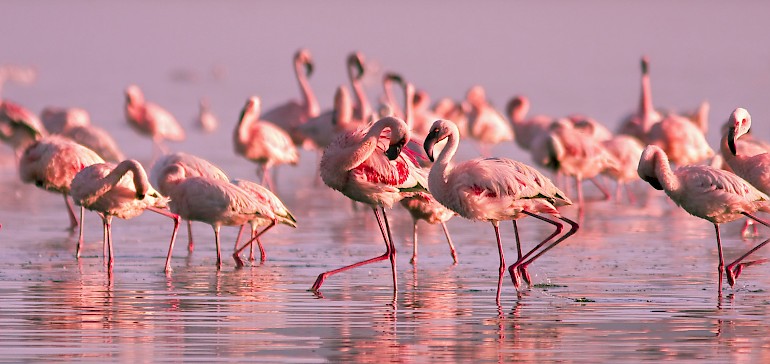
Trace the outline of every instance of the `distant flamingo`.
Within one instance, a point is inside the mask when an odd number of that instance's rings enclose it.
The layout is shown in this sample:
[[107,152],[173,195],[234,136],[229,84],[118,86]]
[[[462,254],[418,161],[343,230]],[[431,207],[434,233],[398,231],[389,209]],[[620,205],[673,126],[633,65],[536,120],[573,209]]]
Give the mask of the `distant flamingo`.
[[48,134],[44,126],[38,117],[33,113],[19,104],[6,100],[0,99],[0,139],[11,147],[16,155],[17,160],[28,146]]
[[403,199],[399,202],[411,215],[413,222],[413,254],[410,263],[416,264],[418,257],[418,251],[417,224],[419,220],[423,220],[431,224],[440,224],[443,230],[449,246],[452,259],[455,264],[458,262],[457,254],[447,227],[446,222],[456,214],[438,202],[430,193],[422,192],[414,192]]
[[214,131],[218,128],[219,122],[218,118],[214,114],[210,109],[209,102],[207,98],[202,98],[199,102],[199,111],[198,115],[196,119],[196,124],[199,128],[205,132],[209,133]]
[[[448,139],[446,146],[435,161],[429,175],[429,189],[434,197],[442,204],[467,219],[492,222],[496,235],[500,260],[498,287],[496,301],[499,305],[505,265],[504,254],[499,232],[499,221],[512,219],[517,242],[518,260],[508,268],[515,286],[518,287],[520,275],[529,285],[531,280],[527,271],[527,266],[547,251],[576,232],[578,228],[578,224],[560,214],[555,207],[572,204],[570,200],[544,176],[535,169],[527,165],[513,160],[497,158],[475,159],[449,167],[450,162],[457,150],[459,144],[458,129],[452,122],[444,120],[436,120],[424,142],[424,148],[430,159],[434,159],[433,147],[439,140]],[[528,215],[556,226],[556,230],[527,253],[523,255],[519,241],[516,220]],[[556,240],[551,241],[562,232],[564,225],[557,220],[537,215],[542,212],[547,213],[570,224],[570,230]],[[552,242],[533,256],[531,255],[550,242]]]
[[402,83],[402,77],[395,73],[391,72],[387,72],[383,75],[382,82],[383,90],[383,94],[380,101],[384,107],[390,108],[390,116],[394,116],[396,117],[403,118],[404,112],[400,107],[396,101],[393,89],[393,85]]
[[87,126],[91,125],[90,114],[84,109],[75,107],[67,108],[51,107],[49,106],[44,108],[41,113],[41,121],[47,130],[51,133],[60,134],[66,129],[78,126]]
[[[52,192],[61,193],[64,197],[65,203],[68,209],[71,230],[78,226],[78,222],[68,196],[70,192],[72,179],[85,167],[98,163],[104,163],[104,160],[91,150],[73,141],[57,135],[50,135],[34,143],[25,149],[19,162],[19,174],[23,183],[33,183],[39,187]],[[78,247],[82,246],[83,237],[81,229],[78,241]],[[83,215],[83,210],[81,206],[81,220]]]
[[[409,139],[409,132],[404,121],[394,117],[384,117],[366,128],[341,135],[325,149],[321,162],[321,177],[326,185],[342,193],[351,199],[370,205],[375,213],[387,250],[383,255],[320,274],[310,289],[317,292],[327,277],[357,267],[390,258],[393,277],[393,290],[397,292],[396,253],[384,207],[390,208],[396,202],[403,198],[404,189],[421,189],[425,184],[424,178],[416,172],[417,168],[415,162],[401,154],[401,150]],[[387,149],[379,145],[384,129],[390,129]]]
[[719,292],[721,296],[723,271],[727,276],[728,283],[732,286],[744,267],[764,260],[742,263],[745,258],[758,249],[768,243],[770,239],[759,244],[725,267],[722,250],[719,224],[736,220],[742,216],[746,216],[766,226],[770,224],[753,216],[756,211],[770,212],[770,197],[763,193],[735,174],[703,165],[682,166],[672,172],[666,153],[658,146],[650,145],[645,148],[638,166],[638,175],[655,189],[664,191],[668,197],[690,214],[713,223],[716,231],[717,245],[719,260],[718,270],[719,274]]
[[[202,158],[189,154],[181,152],[175,152],[163,156],[157,159],[153,165],[150,172],[150,176],[153,185],[157,187],[161,194],[168,197],[172,192],[164,187],[171,188],[176,185],[161,185],[161,181],[163,181],[167,178],[166,173],[171,172],[166,168],[175,164],[183,168],[186,176],[192,176],[216,179],[224,182],[228,182],[229,178],[226,173],[212,163]],[[194,245],[192,233],[192,224],[190,220],[187,220],[188,238],[188,252],[194,251]]]
[[[164,210],[168,203],[168,198],[162,196],[150,186],[145,170],[140,163],[135,160],[126,160],[116,165],[111,163],[101,163],[93,164],[81,170],[72,180],[70,194],[77,205],[101,214],[104,226],[104,246],[106,250],[107,264],[111,272],[114,260],[111,229],[111,222],[113,215],[123,219],[130,219],[139,215],[148,210],[170,217],[175,222],[170,242],[172,246],[178,230],[180,220],[179,216]],[[77,251],[77,256],[83,247],[79,245]],[[166,266],[166,272],[171,267]]]
[[538,139],[549,133],[551,124],[555,120],[552,116],[538,115],[527,118],[530,107],[530,101],[526,96],[518,95],[512,98],[506,106],[506,111],[511,123],[514,133],[516,144],[524,150],[530,150],[533,142]]
[[186,136],[184,130],[173,115],[166,110],[154,103],[145,101],[144,94],[138,86],[134,85],[129,85],[125,91],[126,98],[125,107],[125,112],[126,118],[130,126],[135,129],[138,133],[151,137],[157,149],[164,153],[166,148],[163,145],[163,140],[180,141],[184,140]]
[[[256,218],[250,222],[252,230],[251,239],[245,244],[239,248],[238,244],[242,233],[244,229],[242,225],[235,243],[235,248],[233,256],[236,262],[236,266],[243,266],[244,264],[239,255],[241,251],[247,247],[251,247],[250,252],[249,260],[254,261],[254,252],[253,243],[256,239],[260,252],[260,260],[264,262],[267,258],[266,254],[259,237],[278,223],[296,228],[297,221],[291,213],[277,196],[269,190],[261,185],[247,180],[236,179],[231,182],[249,193],[255,198],[255,201],[266,206],[273,214],[273,219],[266,218],[262,216]],[[258,228],[267,225],[261,232],[257,232]]]
[[343,85],[339,85],[336,90],[334,97],[334,106],[332,110],[325,111],[316,117],[312,118],[298,128],[308,139],[312,141],[316,149],[321,152],[341,133],[354,130],[363,125],[352,119],[352,104],[348,89]]
[[605,169],[602,173],[617,181],[616,194],[616,198],[619,203],[621,196],[621,192],[624,186],[630,203],[635,203],[636,199],[634,195],[629,187],[628,182],[640,179],[636,170],[644,147],[640,141],[634,137],[627,135],[619,134],[606,141],[602,142],[604,147],[615,159],[617,163],[615,168],[611,168]]
[[[222,225],[231,226],[240,226],[258,218],[273,219],[272,212],[263,205],[256,202],[251,194],[229,182],[211,178],[186,176],[186,168],[179,164],[170,164],[161,173],[164,179],[160,181],[159,185],[161,189],[169,192],[170,201],[169,205],[172,212],[178,214],[182,219],[204,222],[211,225],[214,230],[217,255],[216,265],[217,269],[221,269],[220,230]],[[174,244],[170,244],[166,264],[167,269],[170,269],[170,259]]]
[[295,54],[293,60],[295,73],[302,95],[302,101],[291,100],[266,111],[263,116],[264,120],[269,120],[288,132],[293,142],[297,146],[302,146],[304,142],[305,137],[298,128],[310,119],[316,117],[321,113],[321,109],[309,83],[308,79],[311,75],[313,71],[313,62],[310,51],[306,49],[300,49]]
[[652,101],[652,96],[649,72],[649,59],[644,55],[641,60],[641,84],[640,99],[637,111],[624,119],[621,124],[618,130],[618,134],[625,134],[630,135],[644,141],[650,126],[662,120],[663,115],[654,109]]
[[115,141],[109,133],[104,129],[91,124],[90,114],[84,109],[74,107],[68,108],[46,107],[41,114],[41,119],[46,128],[49,132],[61,135],[89,148],[101,156],[105,161],[117,163],[125,159],[123,154]]
[[438,100],[433,107],[433,111],[439,118],[452,121],[456,124],[460,133],[460,138],[463,140],[468,133],[468,119],[467,114],[470,107],[466,102],[459,102],[447,97],[445,97]]
[[477,85],[470,88],[466,95],[466,100],[470,104],[471,108],[468,118],[469,135],[480,143],[481,153],[484,157],[489,154],[489,146],[514,139],[514,133],[510,126],[503,116],[489,104],[486,98],[485,92],[482,86]]
[[260,119],[261,107],[261,101],[259,97],[253,96],[247,100],[234,131],[233,140],[236,153],[262,166],[258,173],[262,175],[262,183],[268,186],[271,190],[274,189],[273,182],[269,172],[271,167],[280,164],[297,164],[299,156],[296,148],[287,132],[269,121]]
[[[746,154],[739,153],[738,146],[745,143],[739,143],[739,138],[751,135],[747,134],[751,127],[751,116],[747,110],[743,108],[736,108],[732,113],[728,121],[729,127],[723,135],[720,145],[721,149],[721,154],[725,162],[735,174],[744,179],[763,193],[770,194],[770,153],[766,151],[759,153],[752,153],[746,150],[745,145],[741,152],[749,152]],[[745,236],[749,225],[753,225],[748,220],[742,231],[742,235]],[[756,225],[754,228],[756,234]]]
[[373,112],[367,96],[361,81],[364,77],[366,68],[363,54],[359,52],[352,52],[347,59],[347,70],[352,89],[356,97],[356,102],[353,107],[353,118],[357,120],[361,120],[365,123],[369,122]]

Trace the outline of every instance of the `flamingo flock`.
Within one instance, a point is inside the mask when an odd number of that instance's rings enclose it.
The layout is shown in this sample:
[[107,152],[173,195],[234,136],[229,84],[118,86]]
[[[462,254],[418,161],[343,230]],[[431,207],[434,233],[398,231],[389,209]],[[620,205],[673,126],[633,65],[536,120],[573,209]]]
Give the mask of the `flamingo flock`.
[[[377,112],[369,102],[364,77],[373,71],[362,52],[350,52],[344,63],[353,96],[344,83],[338,86],[333,100],[317,100],[308,78],[315,72],[311,51],[300,48],[291,60],[302,100],[291,100],[265,109],[260,95],[248,95],[232,132],[233,154],[258,164],[259,183],[245,179],[231,179],[225,171],[204,158],[180,151],[171,152],[165,141],[183,141],[188,135],[169,110],[147,100],[137,84],[125,87],[125,120],[137,133],[152,138],[154,157],[148,169],[136,159],[127,159],[107,130],[91,124],[89,113],[81,108],[46,107],[39,115],[14,102],[0,98],[0,139],[14,151],[20,180],[64,196],[71,228],[80,227],[75,256],[79,258],[83,247],[83,218],[86,210],[97,212],[103,223],[103,256],[110,275],[115,262],[111,218],[131,219],[148,210],[171,219],[173,223],[164,270],[171,275],[173,250],[181,220],[187,221],[188,253],[193,254],[192,222],[202,222],[213,228],[217,270],[222,268],[221,227],[240,227],[232,255],[236,268],[247,265],[240,253],[249,248],[249,261],[255,261],[255,242],[263,263],[268,256],[260,238],[278,224],[301,229],[301,223],[278,196],[290,192],[276,182],[271,172],[277,165],[297,165],[301,149],[315,149],[320,157],[316,169],[325,186],[373,210],[386,250],[380,255],[320,273],[309,290],[318,293],[329,277],[366,265],[389,260],[394,294],[398,289],[396,241],[386,211],[398,203],[411,214],[413,225],[411,264],[418,264],[417,223],[421,220],[443,227],[453,264],[460,262],[447,222],[454,217],[491,223],[499,259],[496,300],[499,305],[506,271],[517,290],[534,283],[528,269],[536,260],[562,243],[578,244],[583,207],[589,200],[583,195],[582,180],[591,180],[607,200],[612,196],[604,186],[604,177],[616,181],[615,200],[620,201],[624,189],[631,204],[636,201],[630,185],[640,180],[663,192],[677,206],[693,216],[709,221],[715,227],[718,256],[718,291],[721,296],[723,279],[732,287],[746,267],[762,263],[767,259],[746,260],[770,240],[761,242],[727,264],[723,253],[720,224],[746,217],[745,235],[751,221],[770,227],[758,213],[770,212],[770,144],[752,137],[750,113],[744,108],[735,108],[723,127],[718,153],[706,143],[709,103],[704,101],[695,112],[678,113],[654,108],[648,57],[642,57],[640,98],[637,109],[622,121],[615,134],[595,119],[578,113],[564,116],[529,115],[530,101],[526,95],[514,95],[503,110],[496,109],[481,85],[470,86],[463,100],[442,97],[431,107],[429,94],[394,72],[385,72]],[[520,237],[518,220],[527,217],[550,225],[552,230],[527,250]],[[491,154],[490,146],[509,142],[530,153],[532,164]],[[213,114],[206,98],[201,98],[196,125],[205,133],[223,125]],[[507,266],[501,222],[511,220],[518,257]],[[473,139],[481,157],[455,161],[462,140]],[[397,103],[393,88],[396,84],[403,89],[403,104]],[[580,212],[577,219],[570,218],[570,205],[576,205]],[[241,234],[249,225],[251,234],[241,245]],[[576,192],[573,196],[567,177],[573,178]],[[78,220],[71,201],[82,208]],[[329,101],[330,108],[322,111],[322,101]]]

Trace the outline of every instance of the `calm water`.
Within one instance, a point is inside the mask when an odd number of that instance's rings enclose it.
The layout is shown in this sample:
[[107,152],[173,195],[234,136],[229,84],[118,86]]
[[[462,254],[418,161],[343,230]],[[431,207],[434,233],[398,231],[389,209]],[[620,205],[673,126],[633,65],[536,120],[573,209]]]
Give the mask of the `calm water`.
[[[600,200],[586,204],[578,234],[536,262],[530,269],[536,286],[517,293],[506,275],[501,306],[495,304],[497,256],[491,225],[454,219],[449,222],[461,263],[453,265],[440,227],[421,224],[420,263],[411,266],[411,219],[399,206],[389,213],[398,249],[398,293],[393,296],[389,263],[377,263],[329,278],[318,296],[307,290],[320,272],[382,254],[383,244],[370,209],[354,209],[342,195],[314,183],[316,154],[303,150],[300,166],[278,169],[279,195],[300,221],[297,230],[279,226],[264,237],[269,260],[237,270],[227,254],[238,229],[223,228],[224,267],[216,271],[212,228],[195,224],[196,250],[190,254],[184,249],[187,233],[182,227],[172,261],[173,274],[162,273],[171,226],[169,219],[148,212],[130,221],[114,221],[115,273],[108,277],[101,256],[101,223],[94,213],[86,216],[86,251],[79,261],[73,257],[76,236],[69,234],[61,197],[19,182],[9,148],[0,152],[0,328],[0,361],[109,361],[468,362],[509,362],[515,360],[579,362],[663,360],[758,362],[768,360],[770,264],[746,269],[734,289],[726,288],[718,298],[713,225],[685,214],[643,183],[634,187],[641,200],[635,205]],[[167,107],[188,127],[189,139],[170,148],[195,153],[219,164],[233,177],[254,178],[255,166],[233,154],[230,136],[238,113],[248,95],[261,94],[267,107],[297,95],[289,60],[300,45],[312,49],[318,70],[311,81],[324,108],[329,107],[334,86],[345,82],[343,60],[348,51],[361,50],[374,64],[368,87],[373,100],[379,95],[380,71],[396,69],[435,96],[461,97],[470,84],[481,83],[498,106],[517,93],[529,94],[536,114],[588,113],[613,127],[622,115],[635,107],[638,94],[638,57],[650,54],[656,104],[677,109],[689,109],[705,98],[712,102],[710,141],[716,145],[718,126],[736,106],[747,107],[754,117],[757,136],[770,139],[761,121],[768,118],[769,50],[763,45],[770,26],[762,20],[770,7],[762,2],[732,7],[711,2],[687,1],[666,5],[602,3],[492,4],[482,8],[459,2],[391,3],[384,5],[337,2],[285,4],[192,2],[133,3],[55,2],[34,4],[11,1],[0,4],[4,16],[0,31],[9,38],[0,50],[0,63],[32,64],[40,75],[34,86],[6,85],[2,94],[37,111],[48,105],[85,107],[95,123],[110,129],[128,156],[150,164],[152,144],[131,131],[122,119],[123,88],[131,82],[141,85],[149,98]],[[215,134],[201,134],[191,126],[200,96],[207,96],[223,123]],[[727,261],[761,241],[739,239],[740,222],[725,225],[723,236]],[[520,223],[523,240],[528,247],[550,232],[548,225],[527,218]],[[496,147],[493,154],[529,161],[528,156],[512,144]],[[515,256],[510,223],[502,225],[509,261]],[[471,158],[477,153],[473,142],[462,144],[460,158]],[[564,215],[578,220],[577,208],[565,208]],[[599,196],[592,186],[585,187],[590,198]]]

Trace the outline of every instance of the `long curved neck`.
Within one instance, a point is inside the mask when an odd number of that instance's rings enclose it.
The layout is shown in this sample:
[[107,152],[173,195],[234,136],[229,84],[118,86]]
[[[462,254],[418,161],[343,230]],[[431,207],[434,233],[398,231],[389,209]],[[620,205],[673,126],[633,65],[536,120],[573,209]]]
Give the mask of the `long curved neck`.
[[93,194],[94,197],[102,195],[116,186],[127,172],[131,172],[133,176],[133,184],[138,196],[144,196],[150,188],[148,177],[144,169],[138,161],[134,160],[125,160],[117,165],[113,170],[104,177],[97,181],[95,191]]
[[390,128],[391,132],[391,139],[401,137],[394,134],[394,131],[399,129],[400,120],[392,117],[386,117],[373,124],[355,150],[348,154],[348,157],[343,160],[338,161],[343,170],[350,170],[360,165],[374,153],[377,148],[377,144],[384,129]]
[[361,86],[360,77],[363,75],[356,75],[355,72],[356,66],[351,63],[348,68],[348,74],[350,79],[351,85],[356,96],[357,101],[355,117],[365,122],[369,121],[366,119],[371,115],[372,111],[367,97],[362,85]]
[[446,144],[439,154],[438,157],[431,168],[429,174],[428,184],[429,190],[432,194],[443,194],[449,190],[448,185],[447,176],[450,170],[449,165],[458,148],[459,140],[459,135],[455,129],[447,138],[448,139]]
[[414,127],[414,102],[415,90],[413,85],[408,82],[404,82],[404,120],[410,130]]
[[671,168],[668,157],[661,151],[657,151],[653,156],[655,174],[659,182],[668,195],[675,193],[679,190],[680,182],[678,178]]
[[393,80],[389,78],[385,78],[383,81],[383,86],[386,103],[391,107],[395,115],[403,115],[398,104],[395,102],[395,98],[393,94],[392,86],[393,84]]
[[303,104],[306,113],[310,118],[318,116],[320,113],[320,107],[317,99],[313,92],[311,87],[307,78],[307,74],[304,69],[304,60],[296,59],[295,62],[295,74],[301,90],[303,98]]
[[261,106],[257,105],[254,107],[247,106],[244,110],[240,117],[238,124],[235,130],[235,139],[240,143],[245,143],[248,141],[249,131],[252,125],[253,125],[258,121],[260,114],[260,107]]
[[654,118],[655,112],[652,100],[651,85],[648,67],[646,60],[644,60],[642,68],[641,87],[639,110],[639,115],[642,117],[643,123],[642,127],[645,132],[650,128]]

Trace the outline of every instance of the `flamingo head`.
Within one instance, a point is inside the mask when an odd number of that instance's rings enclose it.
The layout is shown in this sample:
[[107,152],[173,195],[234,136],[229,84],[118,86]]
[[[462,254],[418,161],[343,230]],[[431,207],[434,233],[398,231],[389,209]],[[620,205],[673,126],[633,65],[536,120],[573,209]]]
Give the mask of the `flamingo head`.
[[294,58],[296,63],[302,64],[305,68],[306,75],[308,76],[312,75],[314,64],[311,55],[310,50],[303,48],[298,50]]
[[[388,148],[385,153],[389,160],[395,160],[400,154],[404,146],[406,145],[410,138],[411,134],[406,124],[402,120],[392,117],[388,117],[397,121],[390,126],[390,143]],[[383,118],[382,120],[387,118]]]
[[737,139],[748,132],[751,126],[751,117],[747,110],[743,108],[736,108],[731,115],[729,121],[728,119],[727,141],[730,152],[735,156],[737,151],[736,144]]
[[142,92],[140,88],[136,85],[131,84],[125,89],[126,103],[128,105],[136,104],[140,104],[144,103],[144,97]]
[[[527,97],[522,95],[517,95],[512,98],[506,105],[506,111],[507,115],[513,119],[522,119],[528,113],[530,105],[529,101]],[[514,112],[516,116],[514,118]]]
[[665,152],[657,146],[653,145],[648,145],[644,150],[642,154],[637,168],[637,172],[640,178],[650,184],[654,188],[658,190],[662,190],[664,189],[660,180],[657,175],[656,170],[658,164],[664,164],[667,166],[669,162]]
[[433,150],[433,147],[439,142],[449,137],[453,132],[457,134],[457,126],[452,122],[441,119],[434,122],[430,130],[423,143],[423,147],[431,163],[435,161]]
[[641,67],[642,73],[643,75],[647,75],[649,72],[649,60],[647,56],[645,55],[643,55],[641,61]]
[[247,99],[246,103],[241,111],[239,118],[239,121],[242,122],[246,116],[252,117],[256,116],[258,119],[261,106],[261,99],[257,96],[253,96]]
[[364,76],[365,69],[364,65],[363,54],[359,52],[354,52],[348,56],[347,62],[350,72],[354,70],[358,73],[352,74],[354,79],[359,80]]

